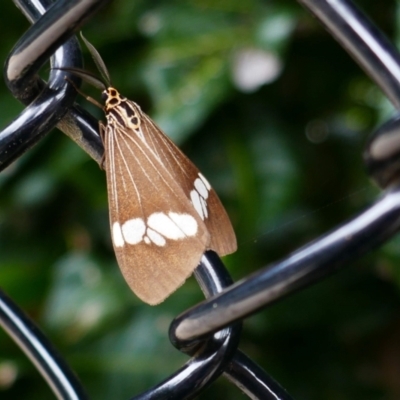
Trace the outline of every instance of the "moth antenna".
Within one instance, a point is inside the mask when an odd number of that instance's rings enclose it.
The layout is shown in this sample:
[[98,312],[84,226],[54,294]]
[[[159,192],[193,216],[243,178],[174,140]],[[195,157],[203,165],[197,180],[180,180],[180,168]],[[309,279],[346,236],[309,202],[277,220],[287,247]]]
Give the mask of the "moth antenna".
[[111,80],[109,74],[109,73],[104,62],[99,53],[93,45],[84,37],[82,32],[80,32],[80,35],[82,39],[89,51],[102,77],[109,87],[110,85],[111,87]]
[[103,91],[107,88],[107,87],[106,83],[101,80],[95,75],[85,70],[77,68],[67,67],[64,68],[60,67],[62,68],[52,68],[52,69],[65,71],[70,73],[80,78],[87,83]]
[[104,109],[103,105],[91,97],[82,92],[76,85],[74,82],[67,77],[65,77],[65,81],[66,80],[74,87],[76,91],[88,101],[94,105],[102,109]]

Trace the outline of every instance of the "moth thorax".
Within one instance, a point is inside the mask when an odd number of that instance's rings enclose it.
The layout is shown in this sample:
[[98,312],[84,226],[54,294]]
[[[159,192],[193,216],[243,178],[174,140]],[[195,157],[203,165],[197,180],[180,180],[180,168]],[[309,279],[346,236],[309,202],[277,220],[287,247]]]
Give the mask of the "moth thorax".
[[121,102],[126,99],[120,95],[118,91],[114,88],[113,87],[109,87],[103,92],[102,96],[105,101],[105,110],[106,112],[111,110],[114,108],[119,107],[121,103]]

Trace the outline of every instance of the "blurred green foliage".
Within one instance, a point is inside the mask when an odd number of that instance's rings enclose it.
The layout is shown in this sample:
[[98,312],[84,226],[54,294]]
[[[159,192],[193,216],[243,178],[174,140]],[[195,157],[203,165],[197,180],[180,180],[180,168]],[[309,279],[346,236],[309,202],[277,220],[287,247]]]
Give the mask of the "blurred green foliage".
[[[84,30],[86,37],[98,48],[109,68],[115,86],[149,113],[203,171],[220,195],[235,225],[239,246],[238,252],[224,260],[236,280],[284,256],[356,214],[373,201],[378,192],[365,174],[361,156],[366,138],[377,124],[393,112],[386,99],[344,51],[308,12],[293,1],[176,0],[172,1],[116,0],[91,19]],[[110,244],[105,177],[94,161],[56,129],[0,175],[0,280],[2,288],[39,324],[79,376],[93,399],[124,399],[153,386],[187,360],[169,344],[167,332],[171,318],[203,298],[193,278],[159,307],[144,306],[129,290],[119,272]],[[400,397],[399,284],[400,238],[395,238],[380,250],[367,255],[339,273],[258,313],[245,321],[241,348],[279,381],[297,399],[395,399]],[[0,331],[0,398],[44,399],[54,398],[36,370],[7,335]],[[1,1],[0,8],[2,14],[0,56],[3,61],[28,24],[11,2]],[[362,0],[358,3],[394,41],[398,30],[398,2]],[[0,81],[0,121],[3,128],[22,108]],[[199,398],[203,399],[242,399],[240,391],[221,378]],[[257,82],[251,80],[259,75],[241,76],[258,63],[270,74]],[[101,113],[79,99],[87,107],[102,119]],[[93,70],[89,55],[85,53],[88,68]],[[84,90],[98,98],[98,93]]]

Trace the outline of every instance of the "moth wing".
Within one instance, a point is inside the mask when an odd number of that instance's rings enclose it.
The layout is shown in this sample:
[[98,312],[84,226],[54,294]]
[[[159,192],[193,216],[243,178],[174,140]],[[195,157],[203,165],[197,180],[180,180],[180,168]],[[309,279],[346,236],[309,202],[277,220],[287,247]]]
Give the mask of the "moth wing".
[[[147,120],[143,127],[143,131],[155,131],[159,133],[151,135],[154,149],[158,152],[160,159],[162,159],[166,169],[172,172],[176,181],[183,190],[187,199],[191,202],[193,206],[201,217],[210,234],[211,239],[208,249],[214,250],[221,256],[233,253],[237,250],[237,243],[235,234],[229,217],[217,194],[206,179],[197,168],[172,141],[146,114],[142,112],[142,118]],[[143,133],[149,135],[150,132]]]
[[197,266],[205,250],[210,247],[210,235],[201,218],[194,212],[193,207],[174,175],[167,170],[152,147],[153,137],[138,131],[112,128],[108,125],[105,129],[106,172],[113,243],[118,263],[127,282],[136,295],[145,302],[154,305],[161,302],[183,284]]

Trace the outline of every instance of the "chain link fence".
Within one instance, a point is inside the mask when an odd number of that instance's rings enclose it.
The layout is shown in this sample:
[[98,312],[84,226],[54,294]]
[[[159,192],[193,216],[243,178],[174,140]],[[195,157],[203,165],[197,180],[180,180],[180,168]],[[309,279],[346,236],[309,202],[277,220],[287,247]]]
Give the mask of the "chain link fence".
[[[385,191],[368,209],[284,258],[265,267],[235,283],[216,254],[212,252],[206,252],[194,274],[207,299],[174,318],[169,329],[170,341],[176,348],[191,357],[180,369],[154,387],[131,399],[186,399],[196,397],[222,375],[252,399],[288,399],[292,398],[281,386],[238,348],[241,331],[241,321],[288,295],[318,282],[384,243],[396,233],[400,226],[400,197],[397,186],[400,144],[399,137],[399,118],[396,116],[379,127],[367,144],[364,157],[369,173]],[[56,127],[74,141],[99,164],[104,150],[98,134],[98,120],[74,103],[76,96],[75,88],[64,79],[66,73],[56,68],[82,68],[81,50],[74,35],[108,1],[75,0],[52,2],[14,0],[15,4],[33,25],[15,45],[5,64],[5,80],[12,94],[26,106],[22,113],[0,132],[0,163],[2,170],[9,166]],[[300,0],[301,4],[315,16],[341,45],[366,72],[396,108],[400,106],[400,60],[397,50],[351,1]],[[43,333],[4,292],[0,292],[0,318],[2,327],[32,361],[56,396],[61,399],[87,399],[84,389],[68,365]],[[37,72],[49,58],[54,69],[50,70],[48,82],[42,81]],[[78,84],[78,79],[71,74],[68,78]]]

